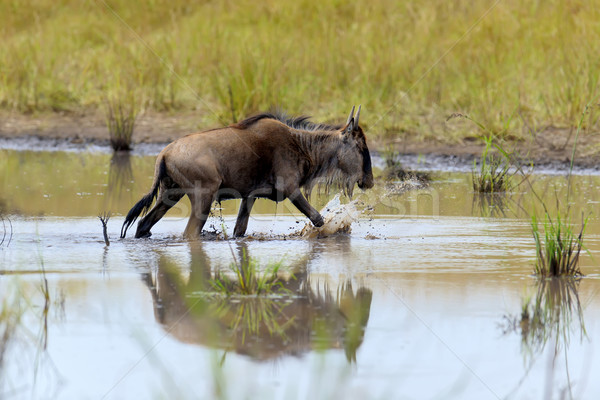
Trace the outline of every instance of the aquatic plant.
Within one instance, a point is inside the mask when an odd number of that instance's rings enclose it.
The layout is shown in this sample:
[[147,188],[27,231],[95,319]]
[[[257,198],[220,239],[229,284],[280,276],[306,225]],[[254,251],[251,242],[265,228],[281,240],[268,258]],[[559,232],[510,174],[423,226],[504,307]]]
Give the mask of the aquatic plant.
[[510,126],[511,117],[504,121],[504,126],[499,130],[493,130],[482,123],[466,114],[458,113],[453,113],[445,121],[449,121],[456,118],[461,119],[465,119],[476,125],[484,134],[478,137],[483,141],[485,145],[479,160],[475,159],[473,163],[472,174],[472,182],[474,191],[478,193],[500,193],[510,191],[513,186],[512,178],[516,172],[523,172],[518,162],[514,161],[510,153],[505,150],[502,146],[499,139],[505,136]]
[[472,174],[472,180],[474,192],[485,193],[495,193],[511,191],[512,186],[512,173],[509,172],[511,167],[511,161],[506,152],[504,152],[499,155],[491,152],[493,144],[493,136],[490,134],[484,137],[485,146],[479,161],[474,160]]
[[213,278],[210,282],[214,289],[228,296],[235,295],[260,295],[272,293],[276,291],[286,291],[278,274],[282,265],[282,261],[268,264],[262,269],[259,262],[247,254],[246,248],[242,248],[242,254],[239,261],[234,254],[233,261],[228,267],[233,274],[233,278],[227,273],[217,270]]
[[568,218],[562,219],[559,212],[553,220],[547,212],[544,214],[543,229],[543,234],[541,233],[537,218],[533,214],[531,223],[532,231],[536,246],[536,258],[535,271],[536,275],[543,277],[554,276],[580,276],[582,274],[578,266],[579,257],[583,244],[584,234],[588,219],[583,219],[579,233],[573,230],[574,229]]
[[536,274],[543,277],[548,276],[578,276],[582,275],[578,266],[579,256],[583,245],[584,233],[589,219],[582,216],[581,226],[578,234],[574,229],[575,224],[570,221],[570,209],[571,179],[578,140],[586,116],[600,95],[596,96],[586,104],[580,116],[574,141],[567,180],[567,196],[566,201],[567,207],[564,219],[560,211],[560,201],[556,198],[557,208],[557,214],[553,221],[546,205],[536,193],[532,190],[544,207],[544,219],[543,224],[544,232],[543,241],[535,212],[532,216],[532,231],[536,246],[536,259],[535,270]]
[[105,100],[106,110],[106,122],[109,132],[111,146],[115,152],[120,151],[131,151],[131,147],[132,137],[138,112],[137,106],[134,94],[130,90],[127,94],[110,98]]

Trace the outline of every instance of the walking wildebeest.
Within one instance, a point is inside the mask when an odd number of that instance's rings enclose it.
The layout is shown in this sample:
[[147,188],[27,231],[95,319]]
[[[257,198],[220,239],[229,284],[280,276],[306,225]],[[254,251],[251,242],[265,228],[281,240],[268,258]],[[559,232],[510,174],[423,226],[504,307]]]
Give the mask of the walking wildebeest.
[[354,106],[344,126],[334,126],[309,122],[307,117],[289,118],[282,114],[265,113],[257,115],[225,128],[210,130],[189,135],[172,142],[161,151],[157,158],[152,189],[128,212],[121,231],[121,238],[125,237],[126,231],[139,215],[147,211],[157,196],[156,205],[139,221],[135,237],[149,237],[152,226],[160,220],[168,210],[186,194],[190,199],[192,210],[184,235],[188,237],[198,237],[208,217],[213,201],[242,198],[233,236],[243,236],[246,230],[251,209],[256,198],[266,198],[276,201],[282,201],[287,198],[318,227],[323,226],[323,219],[319,212],[309,204],[300,189],[308,195],[314,185],[320,181],[328,185],[338,182],[351,197],[355,182],[361,188],[373,188],[373,179],[370,155],[363,131],[359,125],[360,106],[354,116]]

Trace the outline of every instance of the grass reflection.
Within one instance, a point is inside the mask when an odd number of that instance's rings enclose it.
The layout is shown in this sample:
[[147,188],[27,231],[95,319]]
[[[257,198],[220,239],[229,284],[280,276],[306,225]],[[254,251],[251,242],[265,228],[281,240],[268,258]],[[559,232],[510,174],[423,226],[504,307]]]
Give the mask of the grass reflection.
[[578,293],[580,279],[565,277],[555,277],[539,280],[535,297],[525,299],[519,316],[505,316],[506,324],[504,333],[513,332],[521,333],[522,352],[526,360],[530,360],[542,352],[549,341],[554,341],[554,349],[556,354],[562,349],[568,347],[572,330],[577,329],[581,340],[586,334],[583,313]]
[[506,210],[508,209],[508,204],[509,200],[506,196],[506,193],[502,192],[486,193],[474,192],[473,195],[472,205],[473,215],[475,215],[477,210],[480,216],[486,218],[506,218],[507,216]]
[[[159,258],[157,274],[143,273],[142,278],[147,285],[152,296],[156,319],[170,335],[183,342],[198,344],[246,355],[257,360],[267,360],[289,355],[298,355],[314,350],[343,349],[349,362],[356,360],[356,351],[362,343],[369,317],[372,295],[369,289],[362,287],[355,292],[350,283],[340,285],[334,294],[326,285],[312,284],[306,271],[306,265],[314,255],[310,254],[297,262],[291,268],[293,274],[279,274],[280,284],[276,290],[261,296],[240,294],[226,295],[213,287],[218,268],[212,266],[202,247],[202,242],[191,244],[191,260],[189,268],[163,255]],[[243,250],[249,255],[244,244],[238,244]]]
[[[125,152],[115,152],[110,159],[110,164],[108,174],[107,197],[111,202],[116,202],[116,204],[111,204],[108,206],[117,206],[123,201],[130,201],[132,196],[131,193],[133,186],[134,176],[132,166],[131,157],[129,153]],[[124,199],[124,194],[128,192],[131,194]]]

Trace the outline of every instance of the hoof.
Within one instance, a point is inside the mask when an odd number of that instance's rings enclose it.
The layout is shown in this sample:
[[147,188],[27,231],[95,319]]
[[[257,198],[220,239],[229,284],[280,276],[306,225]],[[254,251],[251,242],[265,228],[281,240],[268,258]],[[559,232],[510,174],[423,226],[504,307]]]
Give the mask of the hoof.
[[319,217],[313,221],[312,221],[314,226],[317,227],[322,227],[324,225],[324,221],[321,215],[319,215]]
[[148,232],[144,233],[136,233],[135,239],[136,238],[149,238],[153,235],[152,234],[151,232]]

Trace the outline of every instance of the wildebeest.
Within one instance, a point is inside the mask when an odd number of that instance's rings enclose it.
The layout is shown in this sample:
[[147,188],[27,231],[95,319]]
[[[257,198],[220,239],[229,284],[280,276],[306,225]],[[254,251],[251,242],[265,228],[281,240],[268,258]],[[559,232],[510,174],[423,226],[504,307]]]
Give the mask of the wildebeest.
[[338,182],[351,197],[355,183],[361,188],[373,188],[373,179],[370,155],[363,130],[359,127],[360,106],[354,116],[354,106],[344,126],[311,123],[305,116],[292,118],[280,113],[265,113],[256,115],[225,128],[210,130],[189,135],[172,142],[161,151],[157,158],[153,183],[151,189],[128,213],[121,231],[121,238],[125,237],[126,231],[133,222],[150,208],[156,196],[157,200],[154,206],[138,223],[135,238],[149,237],[152,226],[160,220],[168,210],[186,194],[190,199],[192,210],[184,235],[193,238],[199,236],[210,212],[213,201],[242,198],[233,236],[243,236],[246,230],[251,209],[256,198],[266,198],[276,201],[282,201],[287,198],[318,227],[323,225],[323,219],[319,212],[310,205],[300,189],[309,194],[315,184],[322,181],[327,185]]

